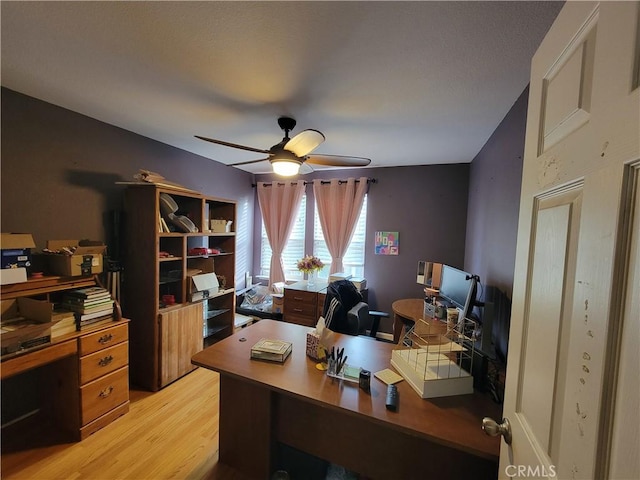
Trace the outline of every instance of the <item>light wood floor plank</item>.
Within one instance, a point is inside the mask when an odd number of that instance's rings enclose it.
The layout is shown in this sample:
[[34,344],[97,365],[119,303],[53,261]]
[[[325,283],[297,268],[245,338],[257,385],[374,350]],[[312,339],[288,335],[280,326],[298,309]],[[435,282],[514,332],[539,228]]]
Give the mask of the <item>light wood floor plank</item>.
[[155,394],[131,389],[131,403],[129,412],[81,442],[39,446],[8,453],[3,451],[1,460],[1,476],[3,480],[84,480],[147,480],[179,479],[200,480],[245,480],[238,473],[218,463],[219,387],[219,374],[199,368]]

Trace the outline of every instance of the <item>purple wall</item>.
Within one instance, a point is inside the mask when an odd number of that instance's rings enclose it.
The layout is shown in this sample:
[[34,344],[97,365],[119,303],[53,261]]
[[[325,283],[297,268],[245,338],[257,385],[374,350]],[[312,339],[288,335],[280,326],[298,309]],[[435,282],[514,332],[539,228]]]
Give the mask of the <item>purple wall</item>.
[[[2,162],[1,195],[1,231],[32,232],[38,248],[44,247],[47,239],[89,238],[108,241],[112,233],[108,212],[121,209],[122,189],[115,181],[132,181],[135,173],[142,168],[158,172],[171,180],[208,195],[238,200],[237,287],[244,286],[244,272],[257,270],[260,217],[252,185],[256,180],[250,174],[21,94],[2,88]],[[422,289],[415,281],[417,260],[442,262],[477,273],[484,283],[497,286],[511,295],[514,264],[527,98],[526,90],[471,165],[465,164],[324,171],[305,176],[304,180],[366,176],[378,179],[370,188],[367,228],[368,242],[365,272],[374,308],[390,312],[394,299],[422,296]],[[374,231],[399,231],[400,255],[387,257],[373,255]],[[391,331],[389,320],[381,326],[384,331]],[[260,175],[257,180],[268,180],[272,177]]]
[[109,241],[113,234],[109,212],[121,209],[124,186],[114,184],[118,181],[134,181],[133,176],[140,168],[158,172],[168,179],[207,195],[237,200],[238,204],[238,231],[246,233],[238,236],[238,252],[237,280],[244,283],[244,273],[252,263],[251,233],[254,201],[253,175],[167,145],[16,92],[3,88],[1,100],[2,125],[1,138],[2,161],[1,196],[1,232],[32,232],[38,249],[44,248],[48,239],[89,239]]
[[[369,185],[367,225],[367,243],[365,261],[365,275],[369,289],[369,302],[373,308],[391,313],[392,301],[404,298],[419,298],[423,296],[423,288],[415,282],[418,260],[425,260],[449,264],[459,268],[463,267],[468,184],[470,164],[455,164],[408,167],[347,169],[318,172],[303,176],[304,180],[357,177],[364,176],[377,179],[377,183]],[[374,255],[374,235],[376,231],[399,231],[399,256]],[[254,226],[254,258],[259,259],[261,218],[256,203],[256,222]],[[381,331],[391,332],[391,319],[381,323]],[[257,175],[256,181],[270,181],[276,177],[270,175]],[[313,204],[312,188],[310,184],[307,188],[308,206]],[[312,239],[313,223],[308,221],[306,238]],[[308,243],[308,252],[311,252],[312,243]]]
[[473,160],[470,173],[468,217],[466,227],[465,270],[479,275],[483,284],[497,287],[510,298],[512,293],[522,170],[529,88],[527,87],[485,145]]

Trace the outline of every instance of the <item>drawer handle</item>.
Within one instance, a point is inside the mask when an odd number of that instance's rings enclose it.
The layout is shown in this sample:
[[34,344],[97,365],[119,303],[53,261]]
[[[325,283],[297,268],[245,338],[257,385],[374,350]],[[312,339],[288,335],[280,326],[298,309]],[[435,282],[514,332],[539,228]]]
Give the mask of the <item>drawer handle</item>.
[[294,295],[293,299],[297,301],[302,301],[303,299],[303,297],[295,297]]
[[113,335],[111,334],[108,334],[104,335],[98,339],[98,342],[103,345],[106,343],[110,342],[113,338]]
[[303,310],[301,309],[294,308],[293,311],[296,312],[303,312]]
[[114,356],[110,355],[109,356],[101,358],[98,362],[99,366],[103,367],[108,365],[113,361],[113,357]]
[[113,386],[109,386],[100,392],[99,395],[102,398],[106,398],[113,392],[114,388]]

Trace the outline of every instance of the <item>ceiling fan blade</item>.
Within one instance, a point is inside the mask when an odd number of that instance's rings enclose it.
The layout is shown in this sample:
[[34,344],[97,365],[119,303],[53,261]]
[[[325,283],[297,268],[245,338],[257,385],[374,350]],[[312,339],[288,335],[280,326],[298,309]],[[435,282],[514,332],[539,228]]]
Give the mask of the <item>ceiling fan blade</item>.
[[230,164],[227,165],[229,166],[238,166],[250,164],[257,163],[264,161],[269,161],[270,159],[270,157],[266,157],[268,158],[264,158],[255,160],[241,162]]
[[313,165],[331,166],[348,167],[360,167],[369,165],[371,161],[370,159],[361,157],[341,156],[337,155],[329,155],[316,154],[307,156],[305,164],[306,163]]
[[282,147],[300,157],[305,156],[319,146],[325,139],[324,135],[319,131],[311,129],[308,129],[301,132],[292,138]]
[[305,162],[300,166],[298,173],[299,174],[308,174],[313,172],[314,170],[312,167]]
[[228,142],[209,138],[197,135],[194,136],[197,138],[209,142],[229,147],[236,148],[244,150],[249,151],[268,154],[269,150],[260,149],[241,145]]

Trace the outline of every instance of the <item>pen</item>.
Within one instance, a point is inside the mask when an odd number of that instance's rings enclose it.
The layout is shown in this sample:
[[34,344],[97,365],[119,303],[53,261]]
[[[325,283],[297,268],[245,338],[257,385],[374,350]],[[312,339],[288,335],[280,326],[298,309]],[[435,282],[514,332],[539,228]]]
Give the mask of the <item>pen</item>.
[[341,363],[338,365],[338,369],[336,373],[339,374],[342,370],[344,366],[345,365],[348,358],[348,356],[345,356]]

